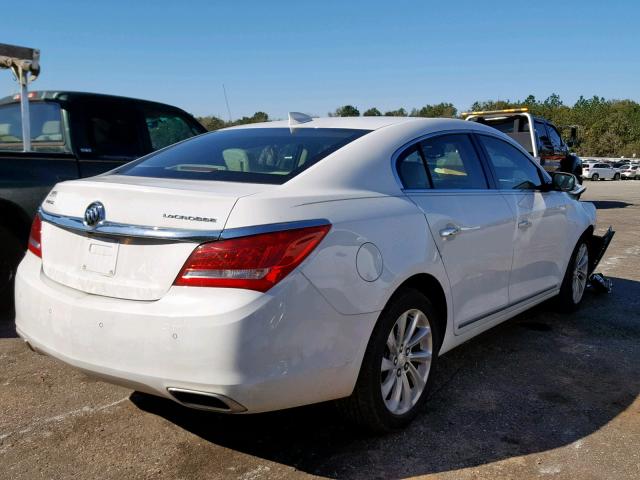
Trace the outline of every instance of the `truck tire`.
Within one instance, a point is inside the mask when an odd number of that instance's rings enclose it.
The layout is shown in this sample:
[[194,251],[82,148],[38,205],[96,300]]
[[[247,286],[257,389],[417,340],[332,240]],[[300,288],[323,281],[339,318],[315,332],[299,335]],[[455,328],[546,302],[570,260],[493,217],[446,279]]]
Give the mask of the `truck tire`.
[[4,227],[0,226],[0,251],[2,251],[2,255],[0,259],[0,313],[12,312],[14,306],[13,289],[15,273],[18,265],[24,254],[24,247],[15,235]]

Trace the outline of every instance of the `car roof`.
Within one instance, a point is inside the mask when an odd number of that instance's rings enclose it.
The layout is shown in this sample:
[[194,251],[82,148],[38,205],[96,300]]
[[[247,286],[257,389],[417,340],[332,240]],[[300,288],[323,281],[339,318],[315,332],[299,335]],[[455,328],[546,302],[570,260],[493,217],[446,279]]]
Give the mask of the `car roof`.
[[[404,125],[408,128],[413,128],[417,126],[427,127],[431,129],[436,130],[451,128],[453,123],[458,128],[472,130],[476,130],[478,124],[457,119],[443,118],[403,117],[379,116],[373,116],[371,117],[316,117],[304,123],[290,124],[288,120],[282,120],[258,123],[247,124],[230,127],[224,130],[235,129],[258,128],[293,128],[297,129],[310,128],[337,128],[371,130],[377,130],[381,128],[393,125]],[[493,131],[492,127],[484,127],[489,128]]]

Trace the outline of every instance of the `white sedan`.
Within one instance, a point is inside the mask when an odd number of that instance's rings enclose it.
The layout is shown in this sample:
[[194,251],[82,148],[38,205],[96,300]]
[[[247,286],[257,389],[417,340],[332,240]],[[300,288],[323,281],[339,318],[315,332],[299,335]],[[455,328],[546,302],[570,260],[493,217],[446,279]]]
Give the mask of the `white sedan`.
[[16,278],[16,331],[33,348],[108,381],[168,398],[190,407],[233,413],[267,411],[338,399],[343,411],[359,424],[381,431],[402,427],[415,416],[426,397],[439,356],[484,331],[554,296],[560,308],[573,311],[580,304],[593,263],[595,207],[575,198],[582,191],[571,174],[548,175],[523,148],[501,132],[481,124],[447,119],[391,118],[313,118],[293,113],[288,121],[249,125],[205,134],[147,156],[101,176],[57,184],[44,201],[32,227],[28,250]]

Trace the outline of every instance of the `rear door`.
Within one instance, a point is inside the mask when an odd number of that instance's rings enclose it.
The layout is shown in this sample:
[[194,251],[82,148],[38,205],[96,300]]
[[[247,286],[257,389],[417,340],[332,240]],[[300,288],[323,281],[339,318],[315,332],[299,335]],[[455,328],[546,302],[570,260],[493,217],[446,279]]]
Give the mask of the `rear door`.
[[565,193],[553,191],[545,192],[540,191],[540,186],[548,180],[545,175],[526,154],[506,141],[496,137],[482,134],[477,136],[485,151],[499,190],[511,208],[515,217],[515,225],[510,238],[513,250],[513,264],[510,281],[509,294],[510,303],[514,304],[551,291],[560,286],[569,252],[565,252],[568,235],[568,211],[573,208],[573,204]]
[[453,300],[455,331],[480,324],[483,318],[504,308],[508,303],[508,282],[512,259],[512,236],[514,221],[511,211],[500,193],[491,188],[471,137],[465,133],[452,133],[427,138],[406,150],[398,159],[397,167],[407,195],[416,203],[425,215],[430,233],[434,239],[443,261],[450,283]]

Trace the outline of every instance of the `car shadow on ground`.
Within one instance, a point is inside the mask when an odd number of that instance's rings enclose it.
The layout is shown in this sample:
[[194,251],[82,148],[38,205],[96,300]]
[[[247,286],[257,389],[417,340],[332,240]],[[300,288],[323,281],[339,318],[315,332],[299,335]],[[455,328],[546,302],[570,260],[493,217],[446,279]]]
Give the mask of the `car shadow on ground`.
[[601,210],[606,209],[613,209],[624,208],[635,205],[634,204],[623,201],[599,200],[593,200],[587,202],[592,203],[597,207],[595,208]]
[[[614,292],[610,295],[589,294],[580,312],[566,316],[555,314],[547,304],[523,314],[444,355],[425,411],[405,430],[385,436],[368,435],[345,423],[329,403],[260,415],[228,416],[186,409],[170,401],[138,393],[131,395],[132,402],[144,411],[161,416],[207,441],[251,455],[290,466],[308,473],[334,478],[390,478],[455,470],[564,446],[585,437],[601,428],[629,406],[640,392],[640,321],[638,317],[640,282],[614,278]],[[618,303],[614,314],[611,308],[612,301]]]

